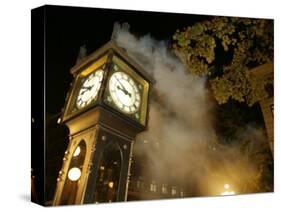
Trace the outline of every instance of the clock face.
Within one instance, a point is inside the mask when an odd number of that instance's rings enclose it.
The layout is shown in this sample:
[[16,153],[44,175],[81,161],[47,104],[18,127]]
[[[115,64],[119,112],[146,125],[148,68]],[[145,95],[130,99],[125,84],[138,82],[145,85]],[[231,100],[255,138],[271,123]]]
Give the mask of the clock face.
[[109,84],[109,88],[110,94],[116,106],[123,112],[130,114],[137,112],[140,106],[141,99],[140,97],[140,93],[136,83],[128,74],[118,71],[120,72],[116,72],[110,77]]
[[102,81],[104,72],[102,69],[100,69],[96,71],[87,76],[84,80],[80,88],[80,91],[79,91],[76,103],[76,105],[78,108],[79,109],[83,108],[91,103],[97,96],[99,90],[101,86]]

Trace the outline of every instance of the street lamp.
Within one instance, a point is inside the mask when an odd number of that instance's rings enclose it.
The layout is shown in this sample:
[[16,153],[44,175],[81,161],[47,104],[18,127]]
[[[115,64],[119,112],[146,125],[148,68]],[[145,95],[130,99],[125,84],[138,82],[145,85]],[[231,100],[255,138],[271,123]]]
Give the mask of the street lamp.
[[225,191],[220,194],[224,196],[229,195],[235,195],[235,192],[231,190],[230,189],[230,185],[228,184],[224,184],[224,187]]

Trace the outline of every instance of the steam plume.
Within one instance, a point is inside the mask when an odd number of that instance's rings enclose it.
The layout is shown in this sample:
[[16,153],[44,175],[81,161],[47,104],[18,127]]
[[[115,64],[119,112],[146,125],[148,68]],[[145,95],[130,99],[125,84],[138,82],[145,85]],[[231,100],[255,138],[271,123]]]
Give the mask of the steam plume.
[[214,175],[214,163],[217,171],[223,167],[234,168],[233,159],[238,156],[233,153],[237,150],[220,150],[215,148],[213,144],[216,139],[215,131],[212,126],[212,115],[213,105],[208,96],[208,91],[205,87],[206,79],[188,74],[185,68],[175,56],[169,51],[165,42],[161,41],[157,41],[148,35],[138,38],[133,35],[128,31],[129,27],[120,27],[116,30],[114,35],[118,45],[126,49],[128,54],[134,59],[150,74],[155,78],[156,82],[153,87],[154,90],[150,104],[148,130],[138,136],[134,151],[135,155],[150,159],[150,166],[146,167],[145,173],[149,173],[152,179],[173,184],[179,184],[187,188],[192,192],[199,194],[202,186],[204,186],[203,191],[210,184],[216,184],[211,182]]

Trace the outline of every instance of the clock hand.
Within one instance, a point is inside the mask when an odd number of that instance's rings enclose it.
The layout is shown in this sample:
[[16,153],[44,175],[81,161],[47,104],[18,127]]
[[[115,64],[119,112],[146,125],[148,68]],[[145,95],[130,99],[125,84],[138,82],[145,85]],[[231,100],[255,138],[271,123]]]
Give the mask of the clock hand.
[[126,90],[125,90],[119,86],[117,84],[117,89],[118,89],[124,92],[126,94],[124,95],[129,95],[129,97],[131,97],[131,93],[130,93]]
[[116,79],[119,83],[123,89],[124,90],[126,90],[124,86],[116,76],[115,77]]
[[81,88],[86,90],[81,91],[81,95],[82,95],[86,92],[92,88],[92,86],[84,87],[84,86]]
[[82,88],[89,90],[94,86],[82,86]]
[[125,94],[130,96],[131,98],[131,93],[128,92],[124,86],[116,76],[115,77],[116,79],[121,86],[122,87],[121,89],[118,85],[117,87],[118,89],[123,91]]

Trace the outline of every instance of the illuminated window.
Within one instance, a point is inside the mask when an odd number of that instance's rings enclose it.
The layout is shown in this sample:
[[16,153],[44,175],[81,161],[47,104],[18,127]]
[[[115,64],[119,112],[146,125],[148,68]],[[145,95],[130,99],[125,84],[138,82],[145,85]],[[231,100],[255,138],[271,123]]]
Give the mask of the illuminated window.
[[144,189],[144,184],[142,176],[139,176],[139,177],[136,182],[136,187],[139,189]]
[[184,197],[185,195],[185,193],[183,189],[181,189],[180,194],[181,197]]
[[175,186],[173,186],[171,192],[171,193],[173,196],[177,194],[177,190]]
[[162,184],[162,193],[167,193],[168,192],[167,189],[167,184]]
[[150,185],[150,191],[155,192],[157,191],[157,186],[155,182],[153,180],[152,183]]

